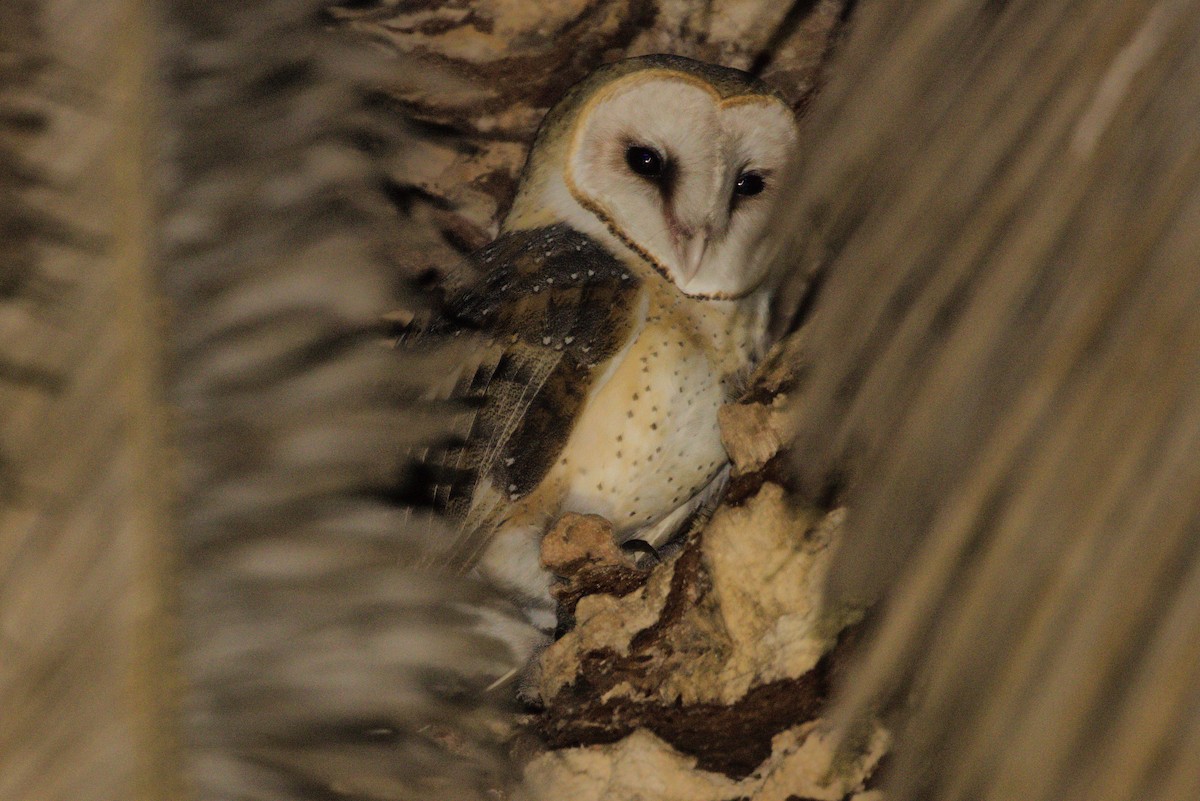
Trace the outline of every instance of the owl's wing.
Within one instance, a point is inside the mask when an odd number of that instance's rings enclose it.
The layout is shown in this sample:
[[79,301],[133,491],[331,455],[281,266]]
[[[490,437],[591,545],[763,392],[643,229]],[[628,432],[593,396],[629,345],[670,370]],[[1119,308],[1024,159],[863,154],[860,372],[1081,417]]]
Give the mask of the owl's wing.
[[504,507],[536,488],[559,456],[597,376],[634,333],[641,281],[622,263],[593,239],[563,225],[506,233],[474,256],[484,276],[479,283],[449,300],[436,332],[440,338],[472,338],[478,346],[452,393],[474,408],[462,442],[426,455],[423,474],[429,499],[459,521],[458,540],[443,551],[442,561],[458,569],[469,569]]

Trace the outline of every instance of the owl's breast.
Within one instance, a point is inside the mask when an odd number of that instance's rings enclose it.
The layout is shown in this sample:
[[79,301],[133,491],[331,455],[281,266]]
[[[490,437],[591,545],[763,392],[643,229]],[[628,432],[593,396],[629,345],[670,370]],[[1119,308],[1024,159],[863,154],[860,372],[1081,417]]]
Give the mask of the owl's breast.
[[605,382],[591,394],[554,468],[554,479],[565,489],[562,511],[603,515],[622,533],[654,523],[694,497],[722,468],[727,458],[719,436],[718,409],[727,400],[729,360],[713,349],[721,344],[703,340],[669,320],[654,317],[638,333]]

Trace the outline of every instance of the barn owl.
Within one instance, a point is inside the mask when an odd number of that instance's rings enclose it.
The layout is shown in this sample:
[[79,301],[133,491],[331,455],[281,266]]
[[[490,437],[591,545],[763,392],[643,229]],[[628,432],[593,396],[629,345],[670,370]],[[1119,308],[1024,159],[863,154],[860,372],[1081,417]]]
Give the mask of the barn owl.
[[516,196],[495,241],[473,256],[483,278],[447,302],[447,330],[474,332],[486,340],[485,356],[461,385],[477,409],[462,449],[442,460],[434,492],[460,520],[457,537],[444,558],[456,567],[476,572],[519,601],[531,621],[544,631],[555,625],[548,576],[539,563],[540,542],[549,525],[565,512],[598,514],[612,522],[617,539],[660,545],[722,484],[727,461],[718,430],[718,410],[764,348],[772,276],[782,248],[773,220],[798,143],[797,119],[788,104],[746,72],[658,54],[606,65],[572,88],[544,119],[523,170]]

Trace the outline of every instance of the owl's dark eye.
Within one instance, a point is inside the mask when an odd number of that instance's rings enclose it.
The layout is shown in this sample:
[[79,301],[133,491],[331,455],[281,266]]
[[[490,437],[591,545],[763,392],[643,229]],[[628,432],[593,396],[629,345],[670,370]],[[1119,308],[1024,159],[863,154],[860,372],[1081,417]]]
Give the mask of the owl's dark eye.
[[630,145],[626,151],[626,162],[633,172],[644,177],[655,178],[662,176],[664,172],[664,161],[661,155],[652,148],[639,145]]
[[764,180],[760,174],[750,172],[740,174],[735,184],[734,193],[739,196],[753,196],[762,192],[765,187]]

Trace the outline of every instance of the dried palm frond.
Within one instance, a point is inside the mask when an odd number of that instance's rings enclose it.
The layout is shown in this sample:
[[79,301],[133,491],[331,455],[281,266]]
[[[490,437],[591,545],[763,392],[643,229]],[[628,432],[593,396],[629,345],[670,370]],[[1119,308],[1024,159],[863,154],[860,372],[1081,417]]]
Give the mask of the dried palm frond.
[[866,660],[843,687],[844,703],[857,711],[883,704],[903,714],[888,798],[904,799],[1188,799],[1200,788],[1200,302],[1200,127],[1200,2],[1133,2],[933,2],[864,12],[813,120],[799,215],[813,222],[828,253],[827,278],[811,318],[811,362],[797,463],[814,493],[836,484],[848,494],[851,532],[832,589],[835,599],[883,602],[884,616]]

